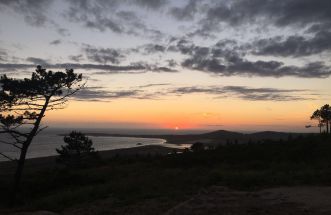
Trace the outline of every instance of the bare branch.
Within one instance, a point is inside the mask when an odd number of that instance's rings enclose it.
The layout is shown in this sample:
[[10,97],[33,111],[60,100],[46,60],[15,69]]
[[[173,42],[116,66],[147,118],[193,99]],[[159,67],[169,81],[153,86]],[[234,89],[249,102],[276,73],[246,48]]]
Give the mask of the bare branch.
[[44,126],[46,127],[41,128],[36,132],[35,136],[39,134],[41,132],[47,128],[48,128],[48,126]]
[[57,99],[50,101],[49,104],[52,104],[57,102],[62,101],[67,98],[71,96],[80,90],[85,87],[86,83],[86,82],[77,88],[69,92],[67,92],[67,94]]
[[9,130],[0,131],[0,133],[4,133],[9,134],[7,133],[12,134],[16,134],[20,136],[26,137],[29,136],[25,133],[22,133],[18,131],[14,130],[11,130],[7,129]]
[[1,155],[11,161],[16,161],[16,159],[14,159],[8,156],[1,152],[0,151],[0,155]]
[[0,140],[0,143],[13,146],[19,149],[22,149],[22,147],[18,146],[16,143],[3,141],[4,140]]

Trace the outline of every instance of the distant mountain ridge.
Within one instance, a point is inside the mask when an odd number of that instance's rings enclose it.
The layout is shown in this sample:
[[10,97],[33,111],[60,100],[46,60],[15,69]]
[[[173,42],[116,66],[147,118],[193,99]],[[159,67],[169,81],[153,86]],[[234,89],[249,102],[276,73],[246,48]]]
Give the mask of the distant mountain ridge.
[[308,135],[303,133],[278,132],[274,131],[266,131],[258,132],[247,134],[236,132],[224,130],[218,130],[210,132],[199,134],[182,134],[178,135],[174,134],[156,135],[130,135],[120,134],[92,133],[88,133],[88,135],[93,136],[106,136],[129,137],[154,138],[166,139],[167,143],[174,144],[192,144],[196,142],[200,142],[208,144],[224,144],[229,142],[244,143],[251,141],[274,140],[281,140],[279,139],[285,140],[289,138],[289,136],[295,137],[301,135]]

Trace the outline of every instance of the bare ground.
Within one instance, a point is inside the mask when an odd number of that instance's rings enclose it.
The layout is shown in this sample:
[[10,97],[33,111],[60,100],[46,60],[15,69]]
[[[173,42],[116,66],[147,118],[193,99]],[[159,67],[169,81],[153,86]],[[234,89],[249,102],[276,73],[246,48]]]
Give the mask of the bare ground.
[[[114,202],[111,197],[106,199],[100,200],[82,205],[77,205],[69,209],[60,214],[71,215],[113,214],[142,215],[151,214],[155,215],[159,214],[168,215],[331,215],[331,187],[283,187],[251,192],[238,191],[223,187],[214,186],[207,189],[203,190],[198,194],[172,208],[173,202],[152,199],[143,201],[137,204],[128,206],[114,207]],[[22,213],[17,213],[17,215],[52,215],[54,213],[43,211],[38,212]]]
[[213,215],[260,215],[264,214],[273,215],[293,215],[297,214],[302,215],[331,215],[331,187],[284,187],[264,190],[256,192],[245,192],[232,190],[222,187],[212,187],[209,189],[203,191],[199,194],[169,210],[165,215],[200,215],[204,214]]
[[117,214],[140,215],[152,214],[155,215],[159,214],[168,215],[331,215],[331,187],[283,187],[251,192],[237,191],[222,187],[215,186],[202,191],[198,194],[172,208],[173,202],[159,200],[145,200],[137,204],[119,207],[115,207],[112,198],[97,201],[92,203],[74,207],[63,212],[63,214],[85,215],[98,214]]

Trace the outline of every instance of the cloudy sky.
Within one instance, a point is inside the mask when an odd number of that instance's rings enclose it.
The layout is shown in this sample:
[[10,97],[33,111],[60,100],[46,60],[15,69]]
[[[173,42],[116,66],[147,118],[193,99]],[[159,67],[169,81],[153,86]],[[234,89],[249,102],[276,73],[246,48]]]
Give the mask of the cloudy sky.
[[100,127],[143,128],[220,129],[245,130],[305,130],[304,125],[311,124],[309,117],[312,111],[323,104],[331,102],[331,0],[325,0],[132,0],[0,0],[0,73],[19,78],[29,75],[38,64],[53,70],[63,70],[71,67],[78,73],[83,73],[88,80],[87,87],[74,97],[66,109],[48,113],[47,122],[53,126],[85,125]]

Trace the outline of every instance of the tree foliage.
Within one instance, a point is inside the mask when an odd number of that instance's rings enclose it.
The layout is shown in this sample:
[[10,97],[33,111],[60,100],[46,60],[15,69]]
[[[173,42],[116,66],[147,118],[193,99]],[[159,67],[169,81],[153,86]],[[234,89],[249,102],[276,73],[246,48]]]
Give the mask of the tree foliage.
[[64,137],[64,142],[67,144],[64,146],[62,145],[60,149],[56,149],[56,150],[60,156],[58,157],[57,161],[66,165],[66,166],[73,167],[80,167],[87,164],[88,161],[89,163],[93,157],[94,159],[96,154],[94,148],[92,147],[93,143],[87,136],[80,132],[72,131],[69,135]]
[[82,75],[75,74],[73,70],[71,69],[64,72],[57,72],[47,71],[40,66],[38,66],[35,73],[33,71],[31,78],[17,79],[9,78],[5,75],[0,77],[0,112],[0,132],[3,133],[9,134],[13,140],[12,142],[5,142],[8,144],[13,143],[17,146],[21,147],[29,142],[28,140],[32,138],[39,133],[42,128],[39,127],[41,119],[43,118],[47,109],[58,109],[63,108],[67,101],[67,98],[81,88],[81,86],[76,84],[82,80]]
[[324,105],[318,109],[314,111],[310,118],[312,119],[310,120],[317,120],[318,122],[318,127],[320,127],[320,133],[322,132],[321,128],[325,126],[326,126],[326,133],[331,133],[331,106],[328,104],[326,104]]
[[64,72],[58,72],[48,71],[40,66],[37,66],[36,70],[32,74],[30,78],[18,79],[10,78],[6,75],[0,76],[0,133],[7,137],[0,140],[0,144],[5,144],[13,146],[19,150],[19,158],[12,158],[1,151],[0,154],[11,160],[18,160],[17,170],[15,176],[15,188],[13,193],[15,195],[22,173],[27,152],[30,145],[34,137],[45,128],[41,126],[41,122],[47,110],[61,109],[65,107],[69,97],[82,88],[82,85],[78,84],[82,81],[82,75],[74,73],[73,69],[68,69]]
[[205,145],[201,142],[197,142],[193,144],[191,144],[193,145],[189,148],[194,152],[204,151],[205,147]]

